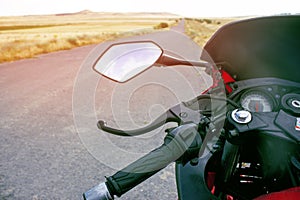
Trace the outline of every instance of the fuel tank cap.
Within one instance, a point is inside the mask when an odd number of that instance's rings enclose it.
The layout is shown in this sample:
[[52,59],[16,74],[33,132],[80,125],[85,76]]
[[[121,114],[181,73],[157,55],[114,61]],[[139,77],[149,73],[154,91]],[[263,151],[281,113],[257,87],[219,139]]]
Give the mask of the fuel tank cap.
[[250,122],[252,118],[252,116],[250,112],[246,110],[245,110],[236,109],[232,111],[231,116],[234,121],[241,124],[246,124]]

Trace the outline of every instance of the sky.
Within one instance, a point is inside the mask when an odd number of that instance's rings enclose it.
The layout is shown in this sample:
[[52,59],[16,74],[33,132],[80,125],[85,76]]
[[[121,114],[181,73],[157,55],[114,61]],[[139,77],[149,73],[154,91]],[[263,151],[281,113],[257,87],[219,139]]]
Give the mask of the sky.
[[107,1],[99,0],[0,0],[0,16],[34,15],[45,14],[70,13],[85,10],[90,10],[96,12],[168,12],[181,15],[185,17],[228,17],[232,16],[267,15],[271,15],[285,13],[300,13],[300,0],[249,0],[245,1],[241,0],[105,0]]

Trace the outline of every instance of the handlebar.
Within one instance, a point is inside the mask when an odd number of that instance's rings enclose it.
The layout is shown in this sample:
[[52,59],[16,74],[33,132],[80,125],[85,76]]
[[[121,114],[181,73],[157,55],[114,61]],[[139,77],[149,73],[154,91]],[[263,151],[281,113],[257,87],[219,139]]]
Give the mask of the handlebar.
[[104,183],[100,183],[100,184],[94,187],[88,191],[83,194],[83,196],[84,200],[113,200],[113,198],[107,188],[106,184]]
[[136,130],[120,130],[107,126],[104,121],[100,120],[97,125],[99,129],[115,135],[124,136],[133,136],[140,135],[153,130],[169,122],[176,122],[179,126],[168,133],[164,140],[164,143],[159,147],[144,156],[118,172],[112,176],[106,178],[106,182],[98,185],[83,194],[85,200],[112,200],[115,195],[119,197],[137,185],[150,177],[174,161],[181,159],[181,162],[197,157],[202,143],[201,137],[197,130],[199,126],[203,123],[203,115],[201,114],[199,109],[193,109],[193,104],[197,103],[198,99],[192,102],[181,103],[171,108],[147,126]]
[[[87,200],[109,200],[113,199],[114,194],[119,197],[137,185],[150,177],[171,163],[177,160],[185,153],[190,149],[193,149],[188,153],[193,157],[197,156],[202,143],[201,138],[197,131],[197,125],[190,123],[178,127],[167,134],[162,145],[126,167],[112,176],[108,177],[105,183],[105,187],[103,187],[103,183],[93,188],[87,192],[83,194],[84,198]],[[102,190],[99,193],[99,187]]]

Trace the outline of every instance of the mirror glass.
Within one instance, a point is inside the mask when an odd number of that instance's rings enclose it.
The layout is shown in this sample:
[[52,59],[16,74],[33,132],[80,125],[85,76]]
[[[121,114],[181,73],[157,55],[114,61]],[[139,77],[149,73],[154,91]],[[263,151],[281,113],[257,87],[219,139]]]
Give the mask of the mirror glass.
[[159,46],[152,42],[132,42],[128,43],[123,43],[115,44],[109,47],[102,55],[94,65],[94,69],[101,74],[113,80],[120,82],[124,82],[132,78],[153,65],[160,57],[162,55],[163,51]]

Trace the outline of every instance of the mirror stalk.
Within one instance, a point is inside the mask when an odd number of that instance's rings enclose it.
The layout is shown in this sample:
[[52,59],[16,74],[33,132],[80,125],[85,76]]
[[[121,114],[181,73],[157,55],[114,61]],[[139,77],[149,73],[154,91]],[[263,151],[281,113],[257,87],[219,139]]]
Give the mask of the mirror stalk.
[[182,65],[193,66],[198,67],[202,67],[207,68],[211,66],[212,65],[208,62],[200,60],[199,61],[183,60],[179,58],[174,57],[169,55],[163,54],[156,62],[156,64],[161,65],[167,66]]

